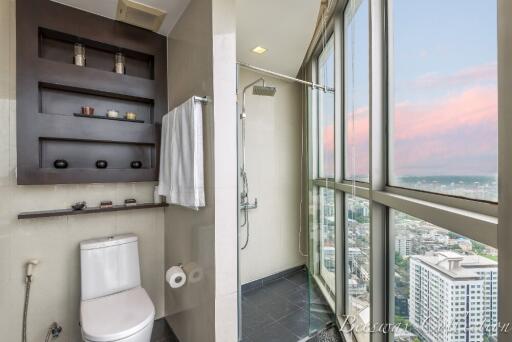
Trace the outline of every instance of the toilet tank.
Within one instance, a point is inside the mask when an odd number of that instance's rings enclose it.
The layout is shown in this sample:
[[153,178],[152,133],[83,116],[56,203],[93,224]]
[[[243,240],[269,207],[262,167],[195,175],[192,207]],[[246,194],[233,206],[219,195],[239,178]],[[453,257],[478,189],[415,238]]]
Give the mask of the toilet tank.
[[138,239],[136,235],[132,234],[121,235],[83,241],[80,244],[81,278],[81,296],[82,300],[87,300],[105,296],[140,286],[141,285],[138,246]]

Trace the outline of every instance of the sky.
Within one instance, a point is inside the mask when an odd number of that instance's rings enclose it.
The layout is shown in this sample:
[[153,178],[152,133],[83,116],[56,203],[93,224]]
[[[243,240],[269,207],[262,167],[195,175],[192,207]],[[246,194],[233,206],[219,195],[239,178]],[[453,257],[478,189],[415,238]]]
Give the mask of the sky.
[[[496,0],[394,0],[392,18],[393,31],[392,40],[393,65],[390,102],[390,173],[392,177],[411,175],[420,176],[455,175],[495,175],[497,171],[497,11]],[[365,178],[368,173],[368,76],[368,0],[363,0],[354,17],[349,18],[345,33],[345,97],[346,152],[348,157],[346,168],[346,175]],[[324,141],[325,155],[333,154],[334,142],[329,132],[334,128],[324,119]]]

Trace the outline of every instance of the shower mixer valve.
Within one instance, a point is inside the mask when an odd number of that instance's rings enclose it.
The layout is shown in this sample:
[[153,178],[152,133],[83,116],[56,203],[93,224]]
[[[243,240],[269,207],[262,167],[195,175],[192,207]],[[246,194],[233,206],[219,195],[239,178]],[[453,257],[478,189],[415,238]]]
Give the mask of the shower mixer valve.
[[[242,210],[255,209],[258,207],[258,202],[257,198],[255,198],[254,203],[251,204],[248,200],[246,196],[244,197],[242,194],[242,199],[240,207]],[[245,197],[245,201],[244,199]]]

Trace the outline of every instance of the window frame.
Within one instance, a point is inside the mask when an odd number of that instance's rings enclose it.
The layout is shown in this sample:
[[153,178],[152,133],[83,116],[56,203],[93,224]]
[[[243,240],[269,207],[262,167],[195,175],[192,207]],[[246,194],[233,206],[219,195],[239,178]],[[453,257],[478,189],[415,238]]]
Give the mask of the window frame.
[[[317,207],[313,209],[314,215],[313,219],[308,221],[313,225],[320,226],[320,216],[319,199],[322,188],[333,190],[329,185],[336,179],[339,171],[338,149],[340,145],[337,140],[339,136],[338,131],[339,120],[336,107],[337,103],[335,98],[334,125],[334,134],[335,138],[334,149],[334,178],[326,178],[320,177],[323,160],[321,156],[322,145],[321,140],[322,136],[321,131],[322,127],[320,123],[321,104],[319,92],[324,90],[315,89],[311,92],[308,116],[308,125],[310,126],[308,134],[309,139],[308,144],[309,151],[308,155],[310,159],[308,163],[309,173],[309,189],[308,194],[317,200],[319,203],[313,203],[310,197],[309,204]],[[339,208],[343,203],[340,199],[339,193],[335,190],[335,262],[336,266],[335,279],[335,288],[331,289],[321,274],[321,254],[317,246],[310,246],[309,250],[310,256],[310,261],[313,260],[313,269],[312,276],[318,286],[326,298],[333,311],[337,312],[337,294],[344,290],[339,288],[339,251],[340,221],[338,217],[340,212]],[[324,48],[323,44],[319,44],[311,58],[311,62],[309,68],[312,79],[318,82],[320,70],[320,61]],[[333,49],[335,61],[334,69],[335,83],[338,67],[336,49],[337,45],[335,41],[334,26],[332,22],[327,25],[326,32],[327,37],[325,47]],[[320,241],[321,232],[319,228],[317,231],[313,230],[315,241]],[[325,180],[322,182],[312,181],[320,179]]]
[[[340,325],[345,323],[347,298],[345,265],[346,255],[344,194],[349,193],[370,201],[370,295],[371,309],[370,324],[393,323],[394,319],[394,237],[391,230],[389,210],[394,209],[471,239],[498,249],[499,303],[512,298],[504,289],[512,287],[512,272],[506,270],[512,268],[512,249],[508,248],[512,237],[512,211],[504,209],[512,204],[512,179],[499,177],[499,203],[492,202],[393,186],[388,183],[388,134],[389,100],[392,90],[389,83],[393,68],[392,44],[392,21],[390,16],[392,12],[393,0],[369,0],[369,40],[370,44],[369,115],[370,134],[369,153],[370,158],[369,183],[351,181],[344,179],[344,100],[344,12],[349,0],[340,0],[328,28],[329,36],[334,31],[335,71],[335,179],[318,178],[318,162],[309,178],[310,189],[325,187],[336,191],[336,283],[335,310]],[[512,155],[512,137],[508,135],[506,127],[512,127],[512,116],[503,114],[512,111],[512,97],[503,96],[512,86],[512,30],[512,23],[505,14],[512,12],[512,1],[498,0],[498,69],[499,78],[498,93],[499,165],[498,174],[512,174],[512,158],[505,157]],[[512,322],[512,305],[500,305],[498,315],[500,322]],[[320,42],[310,60],[312,80],[318,81],[315,62],[321,48]],[[375,333],[371,335],[371,342],[393,341],[393,334]],[[318,141],[311,132],[309,146],[318,152]],[[308,114],[314,129],[317,106],[313,105],[313,114]],[[313,104],[315,96],[313,91]]]
[[[326,177],[321,175],[325,175],[324,164],[325,159],[322,141],[323,135],[322,131],[323,127],[321,120],[323,111],[322,104],[322,97],[318,91],[315,95],[316,97],[316,122],[318,145],[316,149],[317,151],[317,162],[316,166],[317,170],[317,175],[325,179],[334,179],[335,177],[337,165],[334,159],[334,162],[334,177]],[[331,33],[325,44],[317,54],[315,68],[315,79],[318,84],[323,84],[320,79],[321,71],[322,59],[324,59],[324,63],[328,58],[328,53],[332,52],[336,59],[335,50],[335,38],[333,33]],[[333,118],[335,126],[336,124],[336,108],[334,108],[335,112]],[[336,148],[336,142],[333,150],[335,158],[337,153]],[[334,68],[334,75],[336,75],[336,62]]]
[[[369,187],[370,181],[368,180],[368,182],[354,179],[348,179],[346,175],[348,163],[345,159],[348,155],[347,148],[347,129],[345,126],[346,115],[345,100],[345,59],[346,55],[344,53],[340,67],[343,71],[341,83],[342,86],[335,89],[340,89],[340,92],[343,99],[343,106],[341,109],[341,120],[343,120],[343,131],[341,132],[343,145],[343,157],[341,166],[343,169],[343,177],[341,180],[344,184],[356,185],[364,187]],[[341,44],[343,44],[343,51],[345,51],[345,30],[346,26],[345,19],[345,13],[348,9],[348,6],[351,1],[357,1],[360,3],[366,0],[345,0],[345,5],[342,11],[338,15],[341,19],[342,25],[340,35],[342,35],[341,40]],[[370,34],[369,32],[368,41],[368,47],[370,44]],[[370,127],[368,127],[368,140],[370,135]],[[368,102],[369,108],[371,99],[369,95]],[[370,11],[368,14],[368,21],[370,21]],[[369,179],[369,171],[370,166],[368,166],[368,177]],[[368,74],[370,75],[371,70],[369,67]],[[368,7],[370,7],[370,1],[368,0]],[[368,152],[368,157],[370,157],[370,149]],[[370,89],[370,84],[368,84],[368,89]]]

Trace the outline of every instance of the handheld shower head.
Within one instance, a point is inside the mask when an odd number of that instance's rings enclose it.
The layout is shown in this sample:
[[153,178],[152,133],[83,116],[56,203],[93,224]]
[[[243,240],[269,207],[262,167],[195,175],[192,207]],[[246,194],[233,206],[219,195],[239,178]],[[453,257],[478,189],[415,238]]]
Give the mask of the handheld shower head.
[[275,95],[276,91],[276,87],[267,86],[263,85],[264,86],[259,86],[255,85],[253,88],[253,95],[264,96],[269,96],[273,97]]

